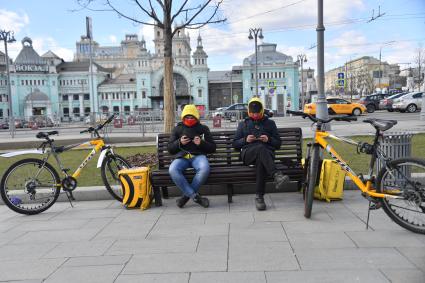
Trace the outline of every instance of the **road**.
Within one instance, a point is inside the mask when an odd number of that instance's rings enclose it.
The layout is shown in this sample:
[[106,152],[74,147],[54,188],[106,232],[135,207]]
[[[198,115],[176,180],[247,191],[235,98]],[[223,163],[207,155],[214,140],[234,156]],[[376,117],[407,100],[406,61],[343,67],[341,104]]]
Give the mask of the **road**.
[[[349,123],[345,122],[332,122],[332,133],[344,136],[374,134],[374,129],[369,125],[362,122],[368,118],[390,119],[397,120],[398,124],[389,131],[394,132],[401,132],[405,131],[412,132],[425,132],[425,122],[420,120],[420,113],[403,113],[382,111],[378,111],[374,113],[365,115],[359,117],[358,121]],[[145,134],[143,134],[142,125],[128,126],[119,129],[111,127],[108,128],[108,136],[121,142],[128,140],[132,142],[145,138],[154,138],[158,132],[162,132],[162,122],[156,122],[152,124],[145,124]],[[17,130],[14,141],[19,142],[23,142],[36,141],[35,135],[38,131],[47,130],[58,130],[61,134],[54,139],[59,140],[79,140],[90,137],[86,134],[82,136],[79,132],[85,129],[88,126],[81,124],[76,124],[73,126],[55,128],[48,128],[36,130],[24,129]],[[310,120],[295,116],[291,117],[274,117],[273,120],[275,120],[278,127],[302,127],[304,137],[312,137],[312,132],[311,127],[312,123]],[[0,144],[6,144],[12,141],[10,134],[7,130],[0,131]],[[223,121],[221,129],[235,130],[237,126],[237,122]],[[213,128],[212,121],[205,122],[213,131],[218,129]]]

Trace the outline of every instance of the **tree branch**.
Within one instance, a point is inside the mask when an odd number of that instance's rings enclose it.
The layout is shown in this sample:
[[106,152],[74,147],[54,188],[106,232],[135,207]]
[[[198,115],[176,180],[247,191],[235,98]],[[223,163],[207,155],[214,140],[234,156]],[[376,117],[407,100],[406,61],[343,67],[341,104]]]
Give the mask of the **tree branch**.
[[[150,12],[140,4],[139,0],[134,0],[134,1],[145,14],[149,16],[149,17],[155,19],[153,20],[157,20],[156,15],[155,16],[152,12],[153,12],[153,8],[151,11],[151,12]],[[152,6],[151,7],[152,9]]]
[[153,26],[157,25],[155,24],[141,21],[131,17],[125,15],[113,6],[110,0],[106,0],[106,4],[115,12],[120,16],[127,19],[137,23],[142,24]]
[[160,5],[163,10],[165,10],[165,6],[164,5],[161,1],[162,0],[156,0]]
[[226,17],[225,19],[211,20],[214,18],[218,11],[221,4],[222,4],[223,0],[218,1],[213,12],[208,20],[204,22],[192,23],[192,22],[208,5],[211,1],[212,0],[209,0],[204,3],[194,15],[185,23],[181,25],[176,27],[173,33],[173,35],[175,34],[177,30],[184,28],[193,29],[198,29],[208,24],[214,23],[218,23],[226,21]]
[[153,7],[151,0],[149,0],[149,4],[151,9],[151,12],[152,16],[151,16],[158,24],[161,23],[162,23],[159,19]]
[[173,15],[171,19],[171,24],[175,19],[183,10],[185,6],[189,0],[185,0],[185,1],[180,8],[176,13],[176,14]]

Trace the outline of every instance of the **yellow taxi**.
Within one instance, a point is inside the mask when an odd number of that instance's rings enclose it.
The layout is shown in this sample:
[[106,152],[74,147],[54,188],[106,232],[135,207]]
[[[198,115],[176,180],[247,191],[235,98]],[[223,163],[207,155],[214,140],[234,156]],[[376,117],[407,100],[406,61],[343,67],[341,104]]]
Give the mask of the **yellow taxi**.
[[[351,115],[358,116],[364,113],[366,113],[367,110],[365,106],[359,103],[351,102],[344,99],[338,98],[327,98],[328,109],[328,113],[332,115],[333,114],[347,114]],[[304,109],[304,113],[315,115],[316,113],[316,103],[308,103],[310,104],[305,104]]]

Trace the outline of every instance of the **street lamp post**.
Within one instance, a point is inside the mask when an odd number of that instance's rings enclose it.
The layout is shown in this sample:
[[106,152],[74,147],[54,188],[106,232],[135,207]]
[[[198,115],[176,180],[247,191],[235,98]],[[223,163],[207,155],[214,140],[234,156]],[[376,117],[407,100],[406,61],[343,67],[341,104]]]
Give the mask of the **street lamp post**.
[[255,93],[256,97],[259,97],[258,92],[258,58],[257,51],[258,47],[257,42],[257,38],[263,39],[264,38],[262,34],[262,28],[250,28],[249,30],[249,34],[248,38],[251,40],[254,39],[255,41],[255,77],[256,87],[256,91]]
[[297,64],[298,62],[301,68],[301,109],[304,109],[305,99],[304,93],[303,80],[303,63],[306,62],[307,62],[307,58],[305,54],[299,54],[301,55],[297,55]]
[[[318,92],[318,96],[316,104],[317,110],[317,117],[324,120],[328,119],[327,102],[324,89],[324,34],[325,28],[323,22],[323,0],[318,0],[318,22],[316,30],[317,32],[317,78]],[[327,129],[330,129],[329,125],[326,125]]]
[[5,57],[6,62],[7,84],[7,93],[9,109],[9,128],[11,132],[11,137],[14,138],[15,132],[14,134],[15,128],[14,117],[13,115],[12,102],[11,85],[10,80],[9,59],[8,54],[7,43],[12,43],[16,41],[14,37],[14,33],[15,32],[11,31],[0,30],[0,41],[4,41]]
[[231,73],[226,73],[225,75],[226,77],[230,77],[230,99],[231,103],[233,100],[233,103],[237,103],[237,101],[234,101],[233,96],[232,78],[232,71],[229,72]]

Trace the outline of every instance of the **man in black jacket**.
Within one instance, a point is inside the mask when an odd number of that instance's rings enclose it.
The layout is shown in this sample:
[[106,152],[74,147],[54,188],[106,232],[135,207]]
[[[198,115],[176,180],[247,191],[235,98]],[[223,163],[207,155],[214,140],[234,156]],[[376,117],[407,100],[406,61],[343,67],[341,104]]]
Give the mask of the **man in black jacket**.
[[[202,125],[199,121],[200,116],[198,111],[194,105],[186,105],[181,113],[182,122],[178,123],[172,132],[168,146],[169,153],[174,154],[175,158],[169,168],[169,174],[176,185],[184,195],[176,200],[178,207],[182,208],[191,198],[197,203],[205,208],[209,206],[209,199],[202,197],[198,194],[199,187],[207,180],[210,170],[209,163],[206,154],[215,152],[216,146],[209,129],[206,125]],[[191,183],[188,182],[183,173],[188,168],[194,168],[196,173]]]
[[248,105],[248,117],[243,121],[239,123],[237,131],[234,138],[233,144],[234,148],[241,150],[241,158],[245,165],[255,165],[256,169],[256,196],[255,201],[257,210],[266,210],[266,205],[264,201],[265,185],[265,178],[269,175],[273,176],[277,189],[281,189],[291,179],[277,170],[274,161],[274,151],[280,148],[281,142],[275,122],[264,115],[264,108],[260,99],[255,97],[251,99]]

